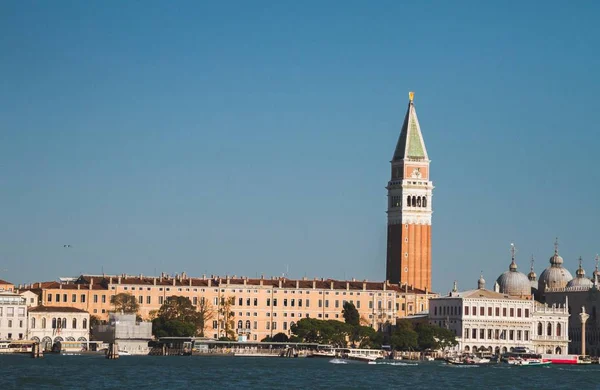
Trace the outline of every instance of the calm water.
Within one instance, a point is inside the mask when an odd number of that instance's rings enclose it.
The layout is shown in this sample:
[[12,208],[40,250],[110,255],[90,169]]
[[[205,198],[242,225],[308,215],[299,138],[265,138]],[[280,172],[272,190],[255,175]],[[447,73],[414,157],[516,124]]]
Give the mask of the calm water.
[[521,367],[494,366],[490,367],[465,367],[447,366],[437,362],[403,365],[334,364],[325,359],[299,359],[224,357],[142,357],[126,356],[114,361],[98,357],[58,356],[51,355],[39,360],[24,356],[0,356],[0,389],[13,389],[84,388],[95,389],[118,388],[153,388],[184,389],[191,388],[246,389],[318,388],[323,389],[349,389],[436,388],[445,390],[470,388],[535,389],[600,389],[600,365],[577,366]]

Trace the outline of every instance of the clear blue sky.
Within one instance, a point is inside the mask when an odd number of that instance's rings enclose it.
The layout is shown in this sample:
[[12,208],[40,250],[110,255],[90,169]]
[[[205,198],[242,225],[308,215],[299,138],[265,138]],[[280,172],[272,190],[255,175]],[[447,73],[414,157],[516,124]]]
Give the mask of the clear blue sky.
[[482,269],[489,284],[510,265],[509,244],[517,243],[519,269],[528,272],[530,255],[535,255],[538,275],[548,262],[556,235],[567,267],[573,272],[580,254],[589,273],[593,270],[593,257],[600,249],[598,230],[600,179],[599,167],[600,3],[592,1],[405,2],[323,1],[157,2],[4,1],[0,6],[0,277],[20,284],[81,273],[158,273],[279,275],[289,269],[289,277],[385,278],[386,190],[391,159],[406,108],[408,91],[415,90],[415,103],[429,153],[435,189],[433,201],[433,286],[444,293],[456,278],[461,288],[473,288]]

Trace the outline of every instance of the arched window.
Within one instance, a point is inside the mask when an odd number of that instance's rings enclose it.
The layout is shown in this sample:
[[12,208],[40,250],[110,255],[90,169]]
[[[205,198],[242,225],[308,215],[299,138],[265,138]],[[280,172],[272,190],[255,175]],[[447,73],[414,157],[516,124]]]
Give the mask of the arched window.
[[37,318],[33,317],[31,319],[31,327],[33,330],[36,326],[36,319]]
[[420,207],[421,207],[421,199],[420,195],[417,199],[417,206]]
[[423,197],[422,204],[422,205],[425,209],[427,206],[427,198],[425,197]]
[[561,324],[559,323],[557,323],[556,330],[556,334],[557,336],[561,336]]
[[414,195],[412,198],[412,206],[415,207],[416,207],[416,198]]
[[241,324],[243,324],[242,320],[239,320],[238,323],[238,329],[242,329],[243,325]]
[[552,336],[552,327],[551,323],[548,323],[547,328],[547,334],[548,336]]
[[52,329],[56,329],[57,327],[57,323],[56,318],[52,318]]
[[561,353],[562,352],[560,347],[557,347],[555,351],[556,354],[560,355]]
[[85,317],[83,320],[83,329],[87,329],[87,320]]
[[538,329],[537,333],[539,336],[543,335],[543,327],[541,322],[539,322],[538,325]]
[[44,316],[42,319],[41,325],[42,329],[45,329],[46,327],[46,319]]
[[75,318],[73,318],[72,323],[72,327],[73,329],[77,329],[77,319]]
[[63,318],[62,321],[62,328],[65,329],[67,328],[67,323],[66,318]]
[[245,324],[245,329],[249,329],[251,328],[251,324],[249,320],[247,320]]
[[409,196],[407,196],[407,203],[406,201],[407,206],[411,206],[411,197]]

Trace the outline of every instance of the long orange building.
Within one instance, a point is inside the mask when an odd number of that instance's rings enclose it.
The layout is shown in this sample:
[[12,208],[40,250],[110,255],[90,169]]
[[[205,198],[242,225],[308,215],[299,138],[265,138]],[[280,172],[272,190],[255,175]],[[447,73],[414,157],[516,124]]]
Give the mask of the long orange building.
[[302,318],[331,319],[343,321],[342,307],[345,301],[351,301],[359,312],[363,324],[378,328],[387,322],[394,324],[396,318],[427,311],[429,307],[429,298],[438,296],[427,291],[391,283],[350,280],[346,281],[318,279],[307,279],[293,280],[285,278],[207,277],[194,278],[184,274],[173,276],[164,275],[157,277],[122,275],[83,275],[75,280],[68,281],[36,283],[19,287],[19,291],[31,290],[40,296],[41,304],[47,306],[76,307],[105,320],[114,308],[110,303],[112,296],[121,293],[132,294],[140,305],[140,316],[145,319],[150,319],[153,311],[158,310],[169,296],[185,296],[196,306],[203,300],[212,306],[213,318],[206,324],[205,335],[209,337],[224,337],[224,324],[219,312],[226,298],[233,297],[234,331],[238,336],[245,335],[251,340],[261,340],[265,337],[281,332],[289,335],[291,325]]
[[431,233],[432,199],[433,184],[430,180],[429,160],[413,101],[413,93],[411,92],[408,106],[398,142],[391,163],[391,179],[386,187],[388,191],[388,202],[387,217],[388,221],[386,279],[393,283],[407,284],[423,290],[431,289]]

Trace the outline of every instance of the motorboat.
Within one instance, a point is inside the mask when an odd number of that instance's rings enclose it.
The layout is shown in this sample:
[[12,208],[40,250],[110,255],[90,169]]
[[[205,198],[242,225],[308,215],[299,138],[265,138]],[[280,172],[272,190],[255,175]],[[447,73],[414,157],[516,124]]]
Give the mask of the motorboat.
[[451,358],[446,359],[446,363],[453,365],[471,365],[475,366],[483,365],[487,365],[491,364],[491,360],[489,358],[479,357],[468,355],[463,356],[459,356]]

